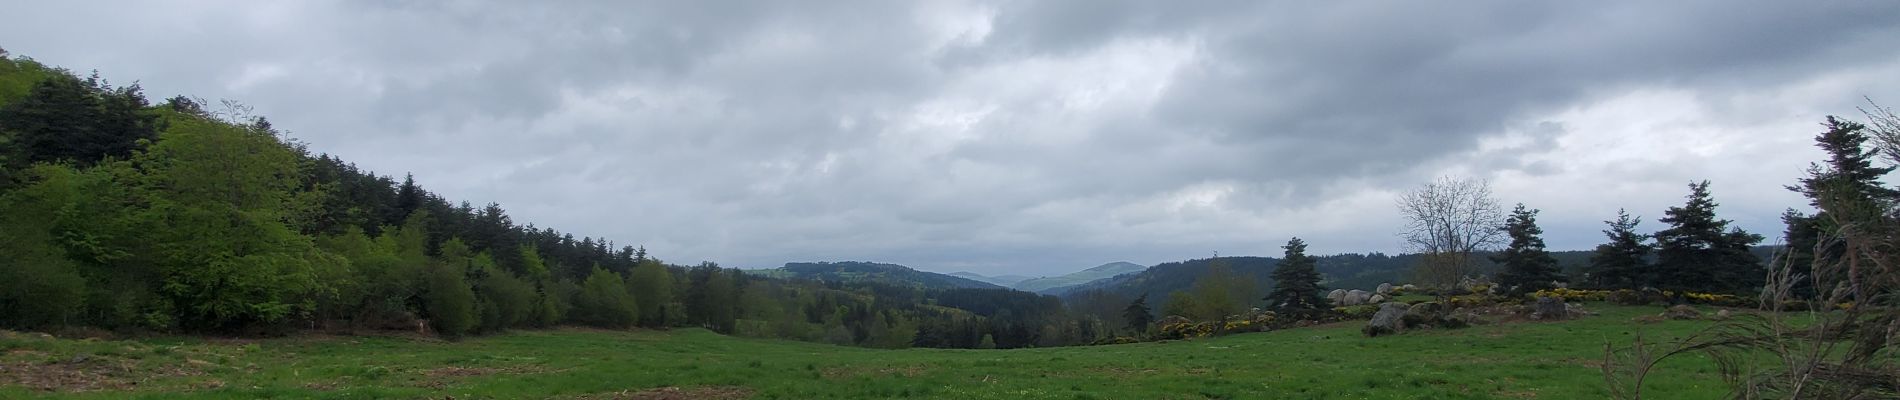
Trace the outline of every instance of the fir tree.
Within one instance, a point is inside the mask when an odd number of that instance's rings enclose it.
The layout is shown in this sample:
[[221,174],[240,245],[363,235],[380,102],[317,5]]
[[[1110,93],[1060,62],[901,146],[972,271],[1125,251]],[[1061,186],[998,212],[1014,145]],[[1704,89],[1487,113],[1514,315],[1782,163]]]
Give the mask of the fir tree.
[[1658,288],[1677,292],[1679,297],[1684,292],[1715,292],[1738,293],[1750,289],[1751,271],[1759,271],[1758,260],[1746,249],[1760,240],[1761,236],[1727,228],[1730,221],[1718,219],[1715,213],[1717,203],[1713,201],[1708,190],[1709,182],[1704,181],[1690,184],[1691,192],[1685,205],[1668,209],[1661,221],[1672,226],[1655,234],[1658,259],[1654,281]]
[[1325,289],[1319,285],[1321,277],[1316,270],[1316,259],[1305,253],[1307,246],[1302,239],[1294,237],[1284,247],[1284,256],[1271,276],[1274,281],[1274,288],[1264,299],[1271,308],[1278,312],[1303,318],[1313,316],[1326,307],[1328,303],[1321,292]]
[[1538,210],[1528,209],[1521,202],[1515,208],[1501,229],[1509,236],[1510,242],[1507,248],[1490,258],[1503,267],[1497,276],[1497,283],[1511,294],[1520,295],[1550,288],[1556,282],[1565,280],[1556,261],[1546,250],[1545,241],[1541,238],[1542,230],[1537,225],[1535,219]]
[[[1875,167],[1872,162],[1879,152],[1867,147],[1868,131],[1863,124],[1828,116],[1825,130],[1815,138],[1817,146],[1829,154],[1828,162],[1809,166],[1809,177],[1801,179],[1801,185],[1788,188],[1809,198],[1813,207],[1839,210],[1878,210],[1900,198],[1900,192],[1883,185],[1878,179],[1893,171],[1894,167]],[[1837,217],[1824,212],[1808,217],[1790,209],[1783,217],[1789,253],[1785,261],[1793,268],[1792,294],[1798,297],[1809,297],[1815,294],[1811,277],[1813,264],[1839,258],[1846,251],[1841,243],[1832,243],[1821,249],[1820,235],[1828,230]],[[1840,216],[1859,220],[1864,216]]]
[[1640,222],[1640,217],[1633,217],[1623,210],[1619,210],[1617,220],[1604,222],[1610,226],[1609,230],[1603,231],[1610,242],[1597,246],[1590,260],[1590,268],[1591,280],[1600,287],[1620,289],[1634,289],[1653,284],[1648,276],[1650,269],[1648,258],[1653,248],[1646,243],[1648,235],[1638,233],[1634,230]]
[[1147,331],[1148,326],[1154,321],[1149,307],[1146,303],[1146,296],[1145,294],[1132,301],[1123,311],[1123,316],[1131,330],[1138,333]]

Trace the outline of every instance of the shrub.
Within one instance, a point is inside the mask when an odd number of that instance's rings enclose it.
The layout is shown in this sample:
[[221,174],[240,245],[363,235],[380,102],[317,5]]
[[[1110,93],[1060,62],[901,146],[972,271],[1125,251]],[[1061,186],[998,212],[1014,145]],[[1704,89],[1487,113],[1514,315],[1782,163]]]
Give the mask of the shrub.
[[494,331],[521,325],[532,317],[538,304],[539,300],[532,285],[504,271],[486,268],[486,273],[481,282],[481,289],[478,293],[482,307],[482,317],[481,326],[484,331]]
[[457,267],[438,263],[428,267],[425,273],[425,282],[424,305],[432,327],[439,335],[450,338],[457,338],[471,330],[477,324],[476,303],[474,293],[464,279],[464,273]]
[[1585,290],[1562,288],[1540,290],[1531,295],[1531,298],[1544,297],[1556,297],[1568,302],[1595,301],[1607,301],[1613,292],[1605,290]]
[[634,298],[626,289],[622,279],[616,274],[603,268],[596,267],[593,271],[582,283],[580,292],[576,297],[572,314],[576,321],[589,325],[612,328],[623,328],[631,326],[638,318],[639,309]]

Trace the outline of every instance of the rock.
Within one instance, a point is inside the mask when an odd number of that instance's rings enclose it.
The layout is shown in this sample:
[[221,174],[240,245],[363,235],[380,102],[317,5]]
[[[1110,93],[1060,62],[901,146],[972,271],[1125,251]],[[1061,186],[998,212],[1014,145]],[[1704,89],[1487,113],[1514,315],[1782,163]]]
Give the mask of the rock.
[[1407,313],[1408,317],[1416,316],[1418,318],[1425,321],[1433,321],[1444,318],[1447,311],[1446,307],[1442,303],[1436,302],[1423,302],[1410,305]]
[[1155,322],[1156,326],[1167,326],[1171,325],[1192,323],[1192,321],[1185,317],[1177,315],[1169,315]]
[[1443,321],[1440,326],[1444,328],[1462,328],[1474,325],[1486,323],[1478,313],[1468,309],[1459,309],[1451,312]]
[[1344,306],[1343,302],[1347,291],[1343,289],[1336,289],[1329,292],[1326,296],[1332,303],[1339,306]]
[[1542,296],[1537,298],[1535,305],[1532,312],[1532,318],[1542,320],[1559,320],[1569,318],[1568,306],[1559,297]]
[[1405,326],[1413,328],[1421,328],[1430,325],[1437,325],[1440,319],[1442,319],[1445,310],[1440,303],[1434,302],[1423,302],[1408,306],[1407,311],[1402,317]]
[[1388,298],[1383,294],[1374,294],[1369,300],[1369,304],[1377,304],[1385,302]]
[[1362,330],[1366,336],[1371,337],[1397,333],[1405,329],[1404,317],[1408,311],[1407,305],[1400,303],[1385,303]]
[[1412,291],[1417,290],[1417,286],[1413,284],[1406,284],[1402,286],[1399,288],[1405,291]]
[[1578,317],[1583,316],[1596,315],[1596,313],[1589,311],[1580,303],[1567,303],[1566,306],[1567,314],[1571,317]]
[[1355,289],[1347,292],[1343,304],[1347,306],[1351,306],[1363,304],[1367,304],[1370,299],[1371,293],[1361,290]]
[[1697,310],[1692,306],[1684,304],[1678,304],[1667,309],[1660,315],[1668,319],[1675,320],[1692,320],[1701,318],[1701,312]]
[[1383,283],[1378,285],[1375,291],[1378,294],[1391,294],[1394,287],[1389,283]]
[[1712,320],[1719,321],[1726,320],[1732,317],[1731,311],[1727,309],[1720,309],[1709,318]]

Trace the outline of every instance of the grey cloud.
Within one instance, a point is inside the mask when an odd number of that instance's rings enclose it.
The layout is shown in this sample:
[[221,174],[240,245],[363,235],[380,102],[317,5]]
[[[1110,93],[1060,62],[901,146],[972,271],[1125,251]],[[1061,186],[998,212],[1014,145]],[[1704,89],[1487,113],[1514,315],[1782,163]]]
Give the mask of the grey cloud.
[[[738,266],[770,266],[796,260],[871,259],[942,269],[1052,273],[1121,259],[1150,263],[1224,253],[1273,254],[1285,236],[1304,235],[1322,251],[1396,251],[1386,193],[1404,190],[1451,164],[1558,180],[1589,172],[1675,179],[1655,168],[1715,168],[1666,159],[1637,168],[1590,171],[1526,155],[1571,152],[1558,139],[1592,134],[1552,115],[1643,90],[1686,90],[1711,107],[1764,96],[1765,91],[1897,62],[1890,41],[1900,33],[1900,6],[1884,3],[1594,2],[1365,3],[1072,1],[930,2],[364,2],[337,3],[109,4],[66,2],[23,5],[0,33],[9,51],[76,68],[97,68],[115,80],[141,79],[155,97],[180,93],[243,100],[314,146],[386,174],[413,171],[424,184],[454,199],[501,202],[520,221],[645,246],[671,261],[715,260]],[[1568,217],[1546,213],[1556,248],[1587,248],[1603,216]],[[1767,190],[1738,185],[1718,193],[1758,209]],[[1735,106],[1738,120],[1778,125],[1792,116]],[[1525,136],[1511,151],[1479,152],[1479,143],[1508,134]],[[1862,75],[1855,82],[1891,89],[1894,80]]]

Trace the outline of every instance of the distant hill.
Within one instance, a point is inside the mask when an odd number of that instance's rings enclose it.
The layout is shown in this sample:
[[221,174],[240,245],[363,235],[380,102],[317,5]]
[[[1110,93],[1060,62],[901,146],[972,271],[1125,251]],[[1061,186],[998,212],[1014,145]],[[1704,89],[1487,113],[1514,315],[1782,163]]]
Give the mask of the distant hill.
[[970,272],[955,272],[947,275],[968,279],[984,282],[1007,287],[1012,286],[1018,283],[1032,278],[1027,276],[1015,275],[987,276]]
[[[1087,292],[1101,292],[1129,298],[1147,295],[1152,299],[1165,299],[1172,291],[1189,289],[1207,270],[1209,258],[1159,264],[1138,273],[1128,274],[1063,288],[1053,294],[1072,299]],[[1387,255],[1380,253],[1344,254],[1317,257],[1316,269],[1326,278],[1321,284],[1330,290],[1336,288],[1370,290],[1382,283],[1400,284],[1411,281],[1414,268],[1418,263],[1418,254]],[[1271,288],[1270,274],[1280,260],[1270,257],[1221,257],[1236,274],[1253,280],[1257,290],[1263,293]],[[1588,263],[1593,251],[1552,251],[1551,254],[1568,275],[1577,276]],[[1479,274],[1492,275],[1497,268],[1489,259],[1487,253],[1477,256]],[[1752,250],[1766,262],[1779,247],[1774,246],[1757,246]]]
[[1003,286],[955,276],[915,270],[901,265],[869,262],[817,262],[815,263],[787,263],[782,268],[766,270],[754,270],[757,274],[782,278],[850,282],[872,282],[903,287],[918,287],[926,289],[957,289],[962,288],[985,289],[1003,289]]
[[1143,271],[1149,267],[1127,262],[1115,262],[1060,276],[1036,278],[1024,280],[1009,286],[1018,290],[1048,294],[1059,294],[1069,287],[1083,284],[1120,275]]

